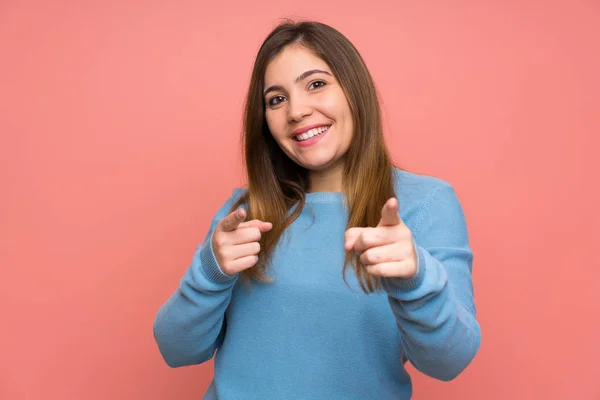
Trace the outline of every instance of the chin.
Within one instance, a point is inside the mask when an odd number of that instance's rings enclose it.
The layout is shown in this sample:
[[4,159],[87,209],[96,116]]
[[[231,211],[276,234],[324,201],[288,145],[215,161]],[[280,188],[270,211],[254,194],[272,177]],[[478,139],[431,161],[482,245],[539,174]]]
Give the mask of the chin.
[[330,167],[335,164],[334,160],[321,161],[323,160],[316,161],[316,160],[312,162],[306,162],[299,165],[301,165],[305,168],[309,170],[314,171],[324,170]]

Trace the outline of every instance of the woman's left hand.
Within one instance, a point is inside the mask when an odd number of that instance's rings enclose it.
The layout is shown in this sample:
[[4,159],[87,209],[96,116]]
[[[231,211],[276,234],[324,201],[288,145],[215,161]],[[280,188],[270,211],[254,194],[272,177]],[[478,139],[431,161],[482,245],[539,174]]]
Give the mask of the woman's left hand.
[[398,202],[396,198],[390,198],[383,206],[380,222],[377,227],[356,227],[348,229],[345,234],[345,242],[344,247],[346,251],[354,250],[370,274],[380,277],[392,277],[408,279],[414,276],[417,271],[417,256],[412,233],[400,218],[398,212]]

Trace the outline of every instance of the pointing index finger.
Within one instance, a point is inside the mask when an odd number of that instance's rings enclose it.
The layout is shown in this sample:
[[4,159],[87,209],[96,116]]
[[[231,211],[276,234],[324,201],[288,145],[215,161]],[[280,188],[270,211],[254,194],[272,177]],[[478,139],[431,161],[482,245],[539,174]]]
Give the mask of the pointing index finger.
[[397,198],[393,197],[388,199],[382,208],[381,219],[378,226],[393,226],[398,225],[402,223],[398,213],[398,203]]
[[240,208],[226,216],[219,224],[221,230],[227,232],[235,230],[239,225],[246,217],[246,211],[242,208]]

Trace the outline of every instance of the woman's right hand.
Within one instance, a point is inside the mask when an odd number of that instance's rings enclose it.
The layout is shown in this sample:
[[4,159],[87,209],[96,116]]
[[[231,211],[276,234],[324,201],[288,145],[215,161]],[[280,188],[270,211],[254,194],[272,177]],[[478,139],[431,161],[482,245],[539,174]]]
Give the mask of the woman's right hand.
[[213,251],[215,255],[220,268],[226,275],[234,275],[244,270],[251,268],[257,263],[260,250],[259,240],[261,239],[262,232],[266,232],[273,228],[271,223],[258,220],[243,222],[247,215],[245,209],[241,208],[230,213],[218,223],[215,229],[212,240]]

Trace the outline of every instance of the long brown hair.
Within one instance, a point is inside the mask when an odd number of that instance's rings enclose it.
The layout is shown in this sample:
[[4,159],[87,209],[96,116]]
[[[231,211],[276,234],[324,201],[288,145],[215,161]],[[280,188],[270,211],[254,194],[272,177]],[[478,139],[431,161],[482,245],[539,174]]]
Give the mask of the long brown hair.
[[[262,235],[260,259],[255,266],[242,272],[241,277],[245,283],[255,280],[265,282],[273,282],[266,274],[270,266],[270,256],[285,229],[299,216],[305,204],[305,194],[308,187],[308,170],[288,158],[271,135],[265,117],[265,104],[263,96],[264,77],[267,66],[285,47],[292,45],[300,45],[310,50],[328,64],[344,91],[353,116],[354,128],[353,138],[345,158],[342,186],[349,215],[347,227],[375,227],[380,220],[382,208],[387,199],[394,196],[393,167],[383,137],[380,107],[372,78],[362,58],[350,41],[335,29],[322,23],[305,21],[297,23],[286,21],[275,28],[267,37],[258,52],[254,65],[246,101],[242,138],[248,183],[248,190],[232,207],[231,212],[243,204],[247,205],[248,213],[247,220],[256,219],[271,222],[274,228]],[[348,251],[342,269],[344,280],[347,267],[351,265],[364,292],[369,293],[381,288],[379,279],[369,274],[353,252]]]

